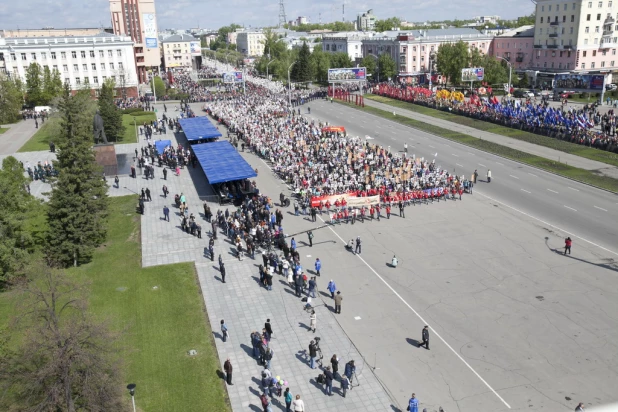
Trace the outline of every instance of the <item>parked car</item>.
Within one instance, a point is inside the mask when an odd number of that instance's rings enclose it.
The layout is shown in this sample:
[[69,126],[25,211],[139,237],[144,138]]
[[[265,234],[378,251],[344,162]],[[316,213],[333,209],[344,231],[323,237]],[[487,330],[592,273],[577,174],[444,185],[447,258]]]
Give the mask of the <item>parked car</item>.
[[614,84],[607,84],[606,86],[606,90],[608,90],[612,91],[618,89],[618,85]]
[[575,93],[576,92],[570,91],[562,91],[564,92],[560,93],[560,97],[563,99],[567,99],[572,97]]
[[526,97],[524,90],[518,89],[513,92],[513,97],[517,98],[521,98]]

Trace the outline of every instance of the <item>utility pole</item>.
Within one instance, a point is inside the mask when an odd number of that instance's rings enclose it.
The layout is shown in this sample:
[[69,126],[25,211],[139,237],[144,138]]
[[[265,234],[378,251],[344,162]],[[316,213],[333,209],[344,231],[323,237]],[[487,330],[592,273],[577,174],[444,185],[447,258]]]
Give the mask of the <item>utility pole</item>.
[[284,0],[279,0],[279,28],[283,28],[283,27],[287,22],[286,15],[285,11]]

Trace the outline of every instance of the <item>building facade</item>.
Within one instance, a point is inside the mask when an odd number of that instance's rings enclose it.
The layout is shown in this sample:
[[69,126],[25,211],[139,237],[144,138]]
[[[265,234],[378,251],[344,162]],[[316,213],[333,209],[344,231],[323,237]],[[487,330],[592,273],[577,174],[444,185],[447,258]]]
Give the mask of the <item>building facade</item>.
[[347,53],[351,60],[355,61],[363,58],[363,50],[362,45],[367,36],[360,35],[357,33],[352,34],[338,33],[335,35],[326,35],[322,37],[322,48],[323,52],[336,53],[340,52]]
[[0,37],[9,38],[49,37],[60,37],[83,36],[91,36],[96,35],[102,32],[113,33],[112,28],[64,28],[60,29],[50,28],[44,28],[40,29],[30,29],[0,30]]
[[159,49],[155,5],[154,0],[109,0],[113,33],[119,35],[128,36],[133,40],[134,46],[134,60],[138,77],[139,83],[145,83],[149,81],[148,71],[152,70],[157,71],[161,64],[161,58]]
[[263,42],[265,38],[264,33],[257,31],[242,31],[237,33],[236,43],[238,51],[249,57],[258,57],[263,55],[264,51],[264,46]]
[[115,35],[107,33],[101,33],[95,36],[18,38],[0,38],[0,62],[4,64],[4,68],[7,74],[12,77],[20,77],[25,83],[27,67],[32,63],[36,63],[43,67],[48,67],[50,71],[58,70],[64,83],[68,83],[72,90],[79,90],[89,83],[90,89],[98,90],[107,78],[114,80],[120,95],[137,96],[137,75],[135,69],[133,53],[133,41],[128,37]]
[[171,68],[186,68],[190,69],[195,66],[193,56],[201,56],[201,45],[200,40],[186,34],[179,34],[168,37],[162,41],[162,48],[164,65],[166,69]]
[[357,30],[362,31],[373,31],[375,28],[375,24],[377,19],[373,12],[371,9],[366,12],[358,15],[357,18]]
[[534,46],[534,26],[522,26],[522,27],[508,31],[494,38],[493,42],[492,53],[495,57],[507,59],[512,66],[513,70],[522,70],[531,68],[534,62],[535,51]]

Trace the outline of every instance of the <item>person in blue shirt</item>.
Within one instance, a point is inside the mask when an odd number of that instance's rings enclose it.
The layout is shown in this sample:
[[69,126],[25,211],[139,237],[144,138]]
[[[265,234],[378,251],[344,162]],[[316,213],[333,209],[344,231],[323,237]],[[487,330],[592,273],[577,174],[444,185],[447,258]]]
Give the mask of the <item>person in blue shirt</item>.
[[327,288],[331,293],[331,298],[335,299],[334,298],[336,289],[337,290],[335,282],[332,280],[331,279],[327,286]]
[[291,241],[291,249],[296,249],[296,242],[294,238],[292,238]]
[[413,392],[409,401],[408,409],[407,410],[411,412],[418,412],[419,403],[417,398],[415,398],[415,394]]
[[316,258],[315,265],[316,274],[319,276],[320,276],[320,271],[322,266],[321,262],[319,258]]

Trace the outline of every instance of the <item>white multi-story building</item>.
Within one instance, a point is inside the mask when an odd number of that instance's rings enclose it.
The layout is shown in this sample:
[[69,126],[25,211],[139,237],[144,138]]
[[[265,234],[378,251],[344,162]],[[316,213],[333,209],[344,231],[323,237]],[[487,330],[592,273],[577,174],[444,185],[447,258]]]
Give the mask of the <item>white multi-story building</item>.
[[237,33],[236,43],[238,51],[250,57],[258,57],[263,55],[264,51],[264,43],[265,35],[260,31],[242,31]]
[[371,36],[360,34],[357,32],[347,33],[343,32],[330,35],[324,35],[322,39],[322,50],[331,53],[336,53],[340,52],[347,53],[352,61],[363,58],[362,47],[363,40],[367,39]]
[[72,90],[82,89],[86,83],[96,91],[106,79],[110,78],[114,80],[118,89],[127,96],[137,96],[137,87],[138,81],[135,66],[133,50],[133,42],[130,37],[113,35],[109,33],[102,33],[93,36],[16,38],[0,38],[0,63],[4,63],[4,69],[11,77],[16,76],[25,81],[27,68],[32,63],[36,63],[43,67],[48,67],[50,71],[58,70],[63,81],[69,84]]
[[201,45],[200,40],[186,34],[177,34],[166,38],[161,42],[163,54],[164,64],[166,68],[172,68],[176,67],[191,68],[194,66],[193,61],[193,56],[199,56],[201,53]]
[[370,31],[374,30],[377,17],[373,14],[373,10],[369,9],[366,13],[359,14],[357,17],[357,30],[362,31]]

